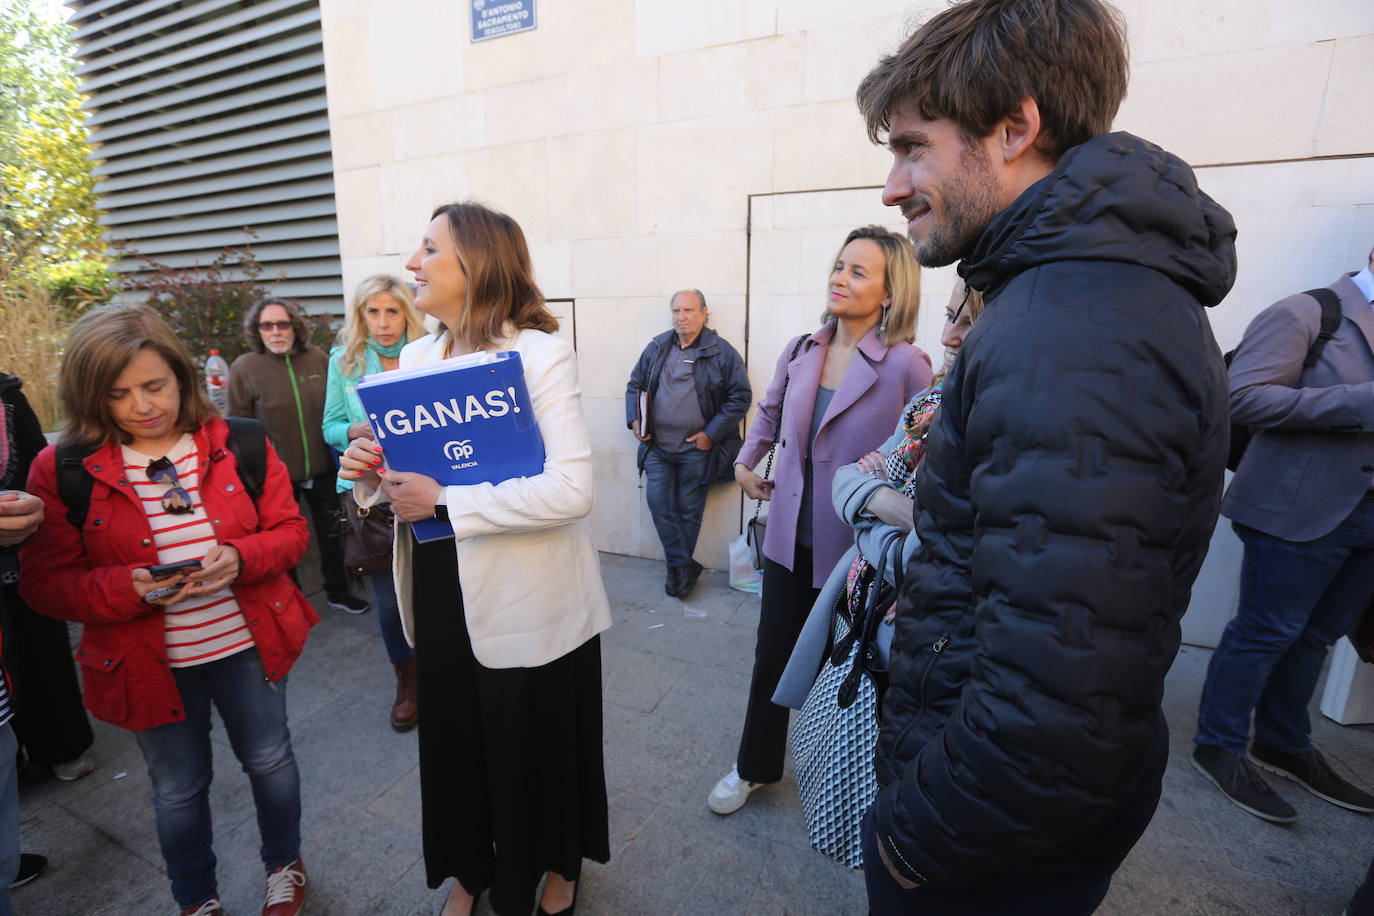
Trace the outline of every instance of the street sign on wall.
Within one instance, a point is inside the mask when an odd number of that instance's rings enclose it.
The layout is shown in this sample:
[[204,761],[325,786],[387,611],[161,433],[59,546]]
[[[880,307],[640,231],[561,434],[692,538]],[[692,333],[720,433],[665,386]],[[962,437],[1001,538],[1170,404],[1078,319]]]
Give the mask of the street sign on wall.
[[536,0],[471,0],[471,41],[477,42],[535,29],[536,25]]

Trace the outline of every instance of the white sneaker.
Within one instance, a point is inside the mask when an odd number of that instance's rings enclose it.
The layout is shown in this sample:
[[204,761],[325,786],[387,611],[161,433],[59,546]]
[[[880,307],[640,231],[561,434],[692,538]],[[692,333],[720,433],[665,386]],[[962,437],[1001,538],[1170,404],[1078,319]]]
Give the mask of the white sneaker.
[[56,778],[63,781],[76,781],[88,775],[94,770],[96,765],[89,753],[84,753],[76,759],[62,763],[52,765],[51,769]]
[[728,815],[743,807],[751,793],[765,785],[765,783],[756,783],[743,780],[738,773],[737,766],[732,766],[732,770],[718,782],[708,796],[708,808],[718,815]]

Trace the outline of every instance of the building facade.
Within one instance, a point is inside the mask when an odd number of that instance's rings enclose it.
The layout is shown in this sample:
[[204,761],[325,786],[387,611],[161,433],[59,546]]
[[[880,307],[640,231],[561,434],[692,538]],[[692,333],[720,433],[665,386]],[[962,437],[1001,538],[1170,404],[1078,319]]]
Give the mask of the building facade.
[[[310,311],[340,311],[342,290],[320,11],[317,0],[231,0],[120,2],[113,0],[69,0],[73,38],[95,151],[97,188],[108,238],[167,266],[178,268],[209,264],[223,248],[251,245],[267,280],[281,276],[273,291],[300,300]],[[123,257],[114,266],[121,273],[137,273],[144,264],[136,257]]]

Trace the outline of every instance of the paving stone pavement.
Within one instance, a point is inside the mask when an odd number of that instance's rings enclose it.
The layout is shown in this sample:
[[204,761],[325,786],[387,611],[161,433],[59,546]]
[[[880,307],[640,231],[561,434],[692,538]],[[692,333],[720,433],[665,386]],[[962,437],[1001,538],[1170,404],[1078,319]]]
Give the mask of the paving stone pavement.
[[[861,877],[809,850],[793,777],[755,794],[745,809],[725,819],[708,812],[704,796],[733,761],[751,668],[758,599],[727,588],[723,573],[708,573],[687,602],[663,596],[661,564],[604,554],[601,562],[617,622],[604,636],[605,725],[612,859],[584,869],[579,914],[860,914],[866,911]],[[392,678],[372,613],[354,617],[326,610],[290,680],[288,708],[303,781],[304,837],[313,916],[439,913],[445,892],[426,889],[421,852],[415,734],[394,734],[387,720]],[[1290,828],[1265,824],[1226,802],[1188,765],[1192,722],[1209,652],[1185,646],[1165,685],[1173,747],[1160,808],[1150,828],[1117,875],[1101,914],[1244,915],[1339,914],[1374,852],[1374,821],[1324,804],[1290,783],[1276,786],[1301,814]],[[147,775],[130,733],[96,723],[96,773],[72,785],[30,772],[21,783],[23,847],[52,859],[47,874],[14,894],[18,914],[174,914],[155,838]],[[213,736],[220,766],[212,791],[221,892],[231,916],[258,913],[263,895],[257,831],[248,784],[217,725]],[[1338,727],[1314,712],[1314,738],[1340,769],[1374,785],[1374,730]]]

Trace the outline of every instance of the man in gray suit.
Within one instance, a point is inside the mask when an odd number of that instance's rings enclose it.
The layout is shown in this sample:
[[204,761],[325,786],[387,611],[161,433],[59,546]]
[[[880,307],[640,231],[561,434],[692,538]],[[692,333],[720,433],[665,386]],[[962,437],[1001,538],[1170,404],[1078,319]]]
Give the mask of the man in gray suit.
[[[1341,323],[1309,369],[1303,365],[1320,331],[1322,307],[1311,294],[1292,295],[1268,307],[1251,322],[1235,354],[1229,373],[1231,422],[1252,427],[1255,433],[1221,506],[1244,545],[1239,606],[1211,660],[1200,703],[1193,765],[1243,809],[1269,821],[1290,822],[1297,812],[1272,789],[1251,765],[1296,781],[1325,801],[1359,812],[1374,813],[1374,797],[1340,777],[1312,745],[1307,710],[1328,648],[1351,627],[1374,596],[1374,253],[1369,266],[1330,285],[1340,302]],[[1255,734],[1246,757],[1252,711]]]

